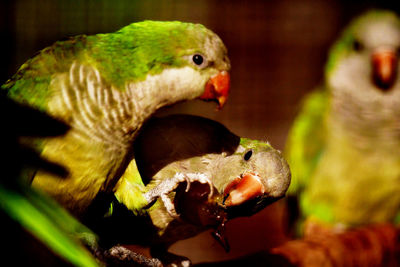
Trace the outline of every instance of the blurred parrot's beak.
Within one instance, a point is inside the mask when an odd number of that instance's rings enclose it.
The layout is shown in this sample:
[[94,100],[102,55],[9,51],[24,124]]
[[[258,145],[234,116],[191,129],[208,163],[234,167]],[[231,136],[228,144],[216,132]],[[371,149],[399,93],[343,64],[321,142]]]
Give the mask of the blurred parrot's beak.
[[228,207],[232,206],[236,206],[246,202],[259,196],[262,196],[265,192],[265,188],[261,181],[260,177],[254,173],[248,172],[235,179],[227,185],[224,191],[224,205]]
[[372,56],[372,77],[373,81],[377,87],[383,91],[390,89],[393,85],[397,77],[398,57],[396,51],[393,49],[385,47],[380,48],[375,50]]
[[227,99],[229,93],[230,85],[230,78],[229,73],[225,71],[222,71],[217,74],[211,77],[209,81],[206,83],[205,90],[202,96],[200,96],[200,99],[207,100],[213,100],[217,101],[218,105],[218,109],[221,109],[224,105]]

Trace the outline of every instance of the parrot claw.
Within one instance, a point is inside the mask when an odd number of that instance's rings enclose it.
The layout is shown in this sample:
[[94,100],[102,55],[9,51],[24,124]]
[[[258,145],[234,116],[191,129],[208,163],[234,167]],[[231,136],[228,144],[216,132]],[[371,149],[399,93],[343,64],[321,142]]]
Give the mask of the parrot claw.
[[208,195],[210,199],[214,192],[214,187],[210,179],[205,175],[201,173],[185,173],[187,174],[180,173],[176,173],[175,176],[170,179],[163,180],[159,185],[149,191],[144,195],[147,200],[149,204],[153,202],[158,198],[162,198],[161,199],[166,209],[170,216],[174,218],[178,218],[179,216],[176,211],[174,205],[172,201],[168,196],[168,194],[174,191],[178,187],[180,183],[184,182],[188,183],[184,192],[188,192],[190,188],[190,184],[194,182],[199,182],[204,184],[208,184],[210,188],[210,191]]
[[172,201],[167,195],[168,194],[162,194],[160,197],[167,211],[170,216],[176,219],[180,217],[179,216],[176,211],[174,205]]
[[210,179],[205,175],[201,173],[189,173],[184,177],[186,178],[187,186],[185,192],[188,192],[190,188],[190,184],[194,182],[199,182],[203,184],[208,184],[210,189],[210,191],[208,195],[209,200],[214,193],[214,187]]

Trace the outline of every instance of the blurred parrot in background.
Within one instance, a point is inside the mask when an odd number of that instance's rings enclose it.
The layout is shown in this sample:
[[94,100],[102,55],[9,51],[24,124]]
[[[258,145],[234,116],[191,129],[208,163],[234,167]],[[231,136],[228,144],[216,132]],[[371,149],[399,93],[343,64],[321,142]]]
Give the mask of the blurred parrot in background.
[[[36,147],[41,153],[42,157],[66,168],[69,175],[63,179],[46,172],[33,170],[32,186],[43,190],[58,201],[77,217],[82,217],[91,202],[100,191],[111,191],[129,163],[134,157],[132,150],[132,143],[144,121],[160,108],[181,101],[198,98],[218,101],[220,108],[225,103],[229,89],[229,73],[230,65],[226,48],[218,36],[200,24],[173,22],[144,21],[129,25],[114,33],[100,34],[89,36],[81,35],[62,42],[57,42],[23,64],[16,74],[2,86],[10,98],[18,102],[40,110],[68,124],[71,128],[65,136],[39,139],[27,138],[20,141]],[[169,192],[159,192],[160,195]]]
[[325,71],[325,85],[311,93],[305,98],[300,113],[294,122],[288,138],[285,154],[292,171],[292,182],[287,193],[298,201],[300,217],[300,222],[304,222],[304,235],[313,230],[315,225],[323,225],[322,229],[338,231],[357,226],[381,222],[399,223],[400,193],[400,79],[399,75],[400,21],[396,14],[389,11],[373,10],[362,15],[351,22],[331,49]]
[[[224,225],[228,220],[238,216],[249,216],[259,211],[269,204],[283,197],[290,183],[290,169],[281,154],[266,142],[240,138],[219,123],[202,117],[187,115],[172,115],[150,119],[142,128],[134,143],[134,151],[137,161],[132,161],[124,174],[118,182],[114,196],[107,201],[98,201],[105,207],[95,209],[91,206],[88,210],[96,210],[97,216],[91,214],[86,222],[99,236],[102,246],[114,246],[120,244],[136,244],[150,246],[152,256],[159,259],[164,264],[177,264],[184,267],[190,264],[188,259],[167,252],[169,246],[177,241],[191,237],[210,228],[214,229],[214,237],[229,251],[229,246],[224,235]],[[143,198],[152,200],[152,206],[142,209],[137,204]],[[162,194],[158,200],[159,192],[173,192]]]

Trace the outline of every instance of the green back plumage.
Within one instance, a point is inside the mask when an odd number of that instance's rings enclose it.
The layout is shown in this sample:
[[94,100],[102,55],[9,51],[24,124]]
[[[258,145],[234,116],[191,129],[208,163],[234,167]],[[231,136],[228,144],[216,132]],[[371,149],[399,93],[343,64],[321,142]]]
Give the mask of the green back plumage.
[[51,94],[49,91],[49,85],[53,76],[58,73],[67,72],[72,64],[72,61],[79,57],[86,46],[87,42],[87,37],[83,35],[72,38],[66,41],[59,41],[53,44],[53,45],[42,50],[34,57],[25,62],[20,68],[16,74],[3,85],[2,88],[8,91],[8,96],[17,102],[33,106],[43,111],[46,109],[46,102]]

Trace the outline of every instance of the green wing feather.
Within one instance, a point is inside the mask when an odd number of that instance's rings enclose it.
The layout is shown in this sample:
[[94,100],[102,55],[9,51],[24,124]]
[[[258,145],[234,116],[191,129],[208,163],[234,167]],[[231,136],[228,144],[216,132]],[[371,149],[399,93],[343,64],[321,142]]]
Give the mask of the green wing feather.
[[299,194],[307,185],[312,174],[324,149],[324,136],[325,138],[324,120],[328,105],[328,101],[327,92],[321,89],[318,89],[307,96],[303,101],[301,110],[294,122],[289,134],[285,149],[285,156],[291,169],[292,177],[291,183],[288,192],[289,195]]

